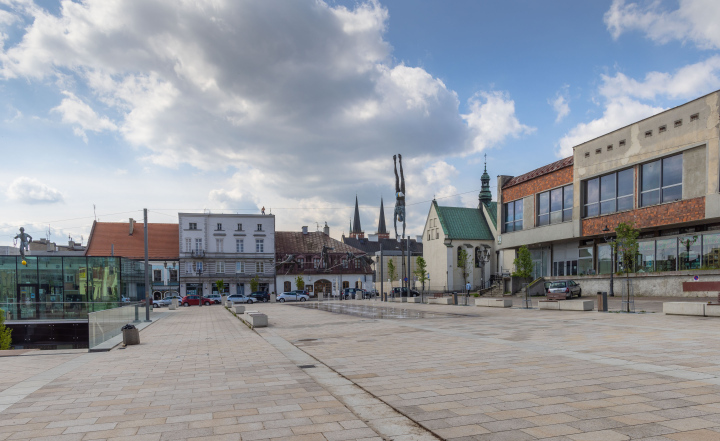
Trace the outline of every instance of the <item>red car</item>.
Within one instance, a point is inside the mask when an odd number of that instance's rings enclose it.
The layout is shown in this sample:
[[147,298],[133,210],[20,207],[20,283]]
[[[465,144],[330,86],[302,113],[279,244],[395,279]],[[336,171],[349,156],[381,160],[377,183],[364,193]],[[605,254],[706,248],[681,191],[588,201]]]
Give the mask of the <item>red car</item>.
[[[191,296],[187,296],[183,297],[181,303],[183,306],[200,305],[200,296],[194,295],[189,295]],[[203,298],[203,305],[208,306],[212,304],[210,303],[213,303],[212,299],[207,298]]]

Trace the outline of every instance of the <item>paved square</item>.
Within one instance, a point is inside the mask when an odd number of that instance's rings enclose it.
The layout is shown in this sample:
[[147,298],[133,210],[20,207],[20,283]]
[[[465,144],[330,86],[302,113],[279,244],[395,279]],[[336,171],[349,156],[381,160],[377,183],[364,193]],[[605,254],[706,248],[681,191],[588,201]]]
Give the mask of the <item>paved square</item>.
[[28,353],[12,357],[0,357],[0,439],[86,440],[271,439],[323,440],[386,439],[400,440],[613,440],[680,441],[720,439],[720,319],[640,314],[526,310],[352,301],[345,305],[396,308],[386,319],[372,318],[367,314],[349,315],[278,304],[253,305],[270,317],[270,327],[251,330],[221,306],[174,310],[140,333],[142,344],[105,353]]

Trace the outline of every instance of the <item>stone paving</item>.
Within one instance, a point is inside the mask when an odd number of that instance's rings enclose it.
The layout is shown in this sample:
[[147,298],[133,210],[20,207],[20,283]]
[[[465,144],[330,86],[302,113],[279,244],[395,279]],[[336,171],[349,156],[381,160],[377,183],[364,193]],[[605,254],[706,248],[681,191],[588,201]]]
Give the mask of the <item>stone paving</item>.
[[351,301],[347,305],[371,305],[427,313],[404,319],[372,319],[278,304],[252,305],[270,317],[270,327],[251,331],[223,307],[180,308],[141,332],[141,345],[100,353],[30,354],[0,358],[3,375],[0,398],[16,389],[15,400],[0,412],[0,439],[92,440],[269,439],[310,440],[391,439],[395,441],[436,439],[483,440],[611,441],[615,440],[678,441],[720,440],[720,318],[563,311],[549,311]]

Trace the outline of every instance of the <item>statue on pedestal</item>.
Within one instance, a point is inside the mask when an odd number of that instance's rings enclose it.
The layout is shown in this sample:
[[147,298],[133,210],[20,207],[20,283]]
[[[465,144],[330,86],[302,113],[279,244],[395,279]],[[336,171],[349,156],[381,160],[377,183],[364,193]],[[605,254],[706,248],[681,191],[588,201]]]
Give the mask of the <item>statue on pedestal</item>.
[[[396,235],[396,241],[398,238],[398,222],[402,222],[402,238],[404,238],[406,225],[405,219],[406,215],[405,206],[405,184],[402,165],[402,156],[400,154],[392,156],[395,164],[396,192],[396,202],[394,214],[394,224]],[[400,175],[398,178],[398,171],[397,166],[399,161]]]
[[23,265],[26,265],[25,251],[29,251],[29,243],[32,242],[32,237],[28,234],[24,232],[24,227],[20,227],[20,233],[14,237],[14,241],[20,240],[20,252],[22,259]]

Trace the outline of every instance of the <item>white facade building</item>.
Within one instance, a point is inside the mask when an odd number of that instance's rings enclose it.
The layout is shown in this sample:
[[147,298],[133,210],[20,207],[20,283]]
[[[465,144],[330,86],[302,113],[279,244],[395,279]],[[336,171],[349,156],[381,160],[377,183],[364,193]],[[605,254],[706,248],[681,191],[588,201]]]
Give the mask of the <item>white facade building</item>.
[[269,215],[191,213],[179,213],[180,279],[180,295],[198,294],[201,288],[203,296],[217,291],[216,282],[222,280],[225,286],[224,294],[242,293],[249,294],[251,290],[251,280],[257,277],[260,291],[275,293],[275,216]]

